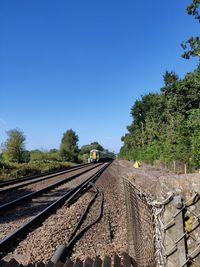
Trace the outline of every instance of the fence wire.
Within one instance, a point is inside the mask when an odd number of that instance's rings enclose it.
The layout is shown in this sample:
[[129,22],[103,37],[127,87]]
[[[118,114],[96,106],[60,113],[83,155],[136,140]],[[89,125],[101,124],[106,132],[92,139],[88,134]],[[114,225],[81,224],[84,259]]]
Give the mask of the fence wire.
[[157,167],[158,168],[167,170],[172,171],[175,173],[180,174],[193,173],[197,172],[197,170],[190,162],[186,163],[176,160],[177,161],[166,162],[154,161],[152,165]]
[[128,235],[129,249],[129,253],[135,260],[137,264],[137,267],[148,267],[163,266],[164,259],[162,249],[163,251],[161,239],[162,240],[161,224],[160,215],[162,211],[162,206],[156,207],[153,203],[149,195],[141,191],[139,187],[137,187],[127,179],[124,179],[125,196],[126,200],[127,212],[127,221]]
[[200,196],[198,193],[194,192],[191,198],[183,200],[181,196],[178,196],[172,193],[169,197],[162,202],[152,201],[151,197],[134,184],[127,179],[124,179],[124,183],[127,211],[127,218],[129,250],[129,254],[135,259],[138,267],[200,267]]

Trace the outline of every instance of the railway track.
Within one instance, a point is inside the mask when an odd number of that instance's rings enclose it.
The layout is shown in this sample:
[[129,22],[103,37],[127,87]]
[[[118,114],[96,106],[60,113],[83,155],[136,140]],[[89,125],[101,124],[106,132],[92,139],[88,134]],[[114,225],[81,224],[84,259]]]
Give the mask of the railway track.
[[90,167],[90,168],[80,172],[79,173],[66,178],[62,178],[61,180],[43,188],[34,192],[30,193],[18,198],[4,204],[0,205],[0,215],[1,215],[5,212],[6,212],[18,206],[19,205],[24,203],[24,201],[28,201],[32,200],[32,199],[42,195],[45,193],[50,191],[72,180],[78,177],[83,174],[87,173],[87,172],[92,170],[99,166],[99,163],[98,165]]
[[[103,192],[99,191],[98,187],[95,186],[95,184],[92,184],[93,190],[94,190],[94,194],[92,198],[90,200],[87,206],[81,216],[76,226],[68,239],[68,243],[60,245],[55,252],[51,260],[51,263],[56,264],[64,263],[67,259],[67,258],[71,257],[74,246],[78,240],[82,239],[81,238],[84,234],[90,228],[100,220],[103,214],[104,199],[104,195]],[[96,218],[91,221],[85,225],[84,224],[84,223],[91,208],[93,204],[98,197],[99,197],[99,210],[97,215]]]
[[9,192],[26,186],[32,184],[52,178],[57,176],[63,174],[69,173],[75,170],[78,170],[87,166],[89,166],[92,164],[84,164],[76,166],[70,168],[66,170],[56,171],[45,173],[33,176],[22,177],[0,182],[0,194]]
[[94,170],[100,168],[101,164],[96,164],[98,165],[88,167],[69,177],[65,178],[58,182],[52,184],[42,189],[23,196],[19,198],[15,199],[0,206],[0,225],[3,229],[0,234],[0,238],[4,238],[10,232],[16,229],[22,224],[27,222],[32,216],[37,215],[41,211],[47,207],[56,200],[63,194],[64,194],[79,183],[84,179],[84,175],[89,175],[97,170]]
[[[13,232],[8,235],[0,241],[0,256],[1,258],[15,247],[21,240],[25,238],[27,234],[35,229],[42,224],[42,222],[59,208],[65,203],[70,204],[74,201],[89,188],[91,187],[91,182],[95,182],[105,169],[108,167],[109,163],[104,163],[106,164],[96,166],[91,168],[90,171],[92,170],[93,174],[87,175],[87,178],[82,181],[77,185],[70,188],[61,187],[67,182],[68,177],[65,182],[59,183],[49,186],[48,190],[55,190],[53,186],[60,186],[58,191],[54,191],[54,193],[58,193],[58,195],[54,194],[53,200],[49,201],[52,202],[45,205],[47,206],[29,220]],[[35,192],[29,196],[24,196],[26,197],[13,201],[16,203],[13,205],[19,205],[25,201],[30,200],[34,198],[39,194],[44,194],[46,191],[39,192],[41,193]],[[8,207],[13,208],[17,206],[11,206],[14,204],[9,203],[6,209],[2,207],[2,211],[8,210]],[[73,176],[72,175],[71,180],[81,175],[77,174]],[[86,171],[82,172],[86,177]],[[47,195],[47,200],[51,197]],[[99,169],[94,172],[95,168]]]
[[94,165],[90,164],[91,165],[87,165],[69,170],[61,173],[56,173],[50,176],[48,176],[40,177],[39,180],[37,179],[33,181],[24,182],[28,184],[21,184],[19,187],[19,184],[13,185],[11,185],[11,187],[15,186],[14,190],[12,187],[11,190],[8,188],[3,188],[4,191],[0,192],[0,205],[3,205],[16,199],[22,197],[26,195],[40,190],[54,183],[61,181],[66,178],[85,170],[95,166],[97,166],[93,164]]

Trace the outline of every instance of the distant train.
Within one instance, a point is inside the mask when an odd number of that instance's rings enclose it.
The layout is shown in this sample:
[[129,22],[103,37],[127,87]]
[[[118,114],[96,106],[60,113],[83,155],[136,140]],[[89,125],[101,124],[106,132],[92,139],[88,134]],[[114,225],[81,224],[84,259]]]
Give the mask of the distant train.
[[89,162],[104,162],[109,161],[114,159],[114,155],[115,154],[104,151],[102,151],[94,149],[90,151],[90,155],[88,161]]

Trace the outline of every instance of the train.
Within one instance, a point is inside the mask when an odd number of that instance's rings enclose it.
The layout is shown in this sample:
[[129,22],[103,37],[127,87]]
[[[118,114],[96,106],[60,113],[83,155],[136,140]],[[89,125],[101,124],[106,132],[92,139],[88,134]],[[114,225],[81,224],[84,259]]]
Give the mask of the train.
[[112,153],[106,152],[108,151],[103,151],[95,149],[92,149],[90,152],[90,155],[88,159],[89,164],[91,162],[95,163],[96,162],[105,162],[109,161],[114,160],[114,154]]

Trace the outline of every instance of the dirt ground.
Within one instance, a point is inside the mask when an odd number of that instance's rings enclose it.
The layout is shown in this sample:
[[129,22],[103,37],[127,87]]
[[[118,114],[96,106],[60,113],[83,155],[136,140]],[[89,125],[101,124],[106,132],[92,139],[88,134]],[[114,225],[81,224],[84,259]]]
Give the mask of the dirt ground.
[[133,162],[124,160],[118,160],[117,162],[119,171],[122,177],[128,178],[136,184],[140,186],[142,190],[152,195],[153,199],[162,201],[162,200],[167,198],[172,192],[176,194],[180,194],[184,199],[190,198],[194,192],[200,193],[200,173],[184,174],[176,174],[170,171],[164,169],[160,169],[150,165],[142,164],[140,168],[133,168]]

